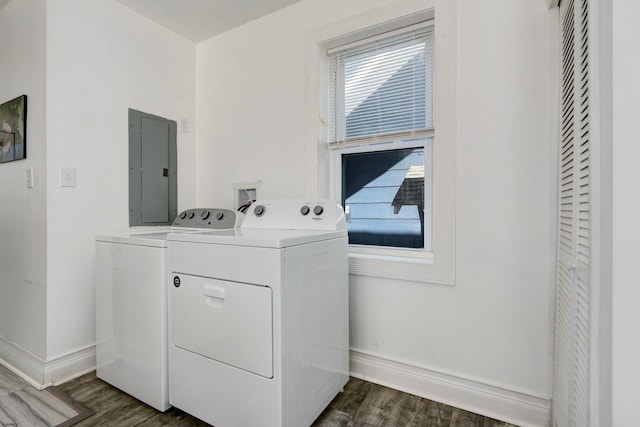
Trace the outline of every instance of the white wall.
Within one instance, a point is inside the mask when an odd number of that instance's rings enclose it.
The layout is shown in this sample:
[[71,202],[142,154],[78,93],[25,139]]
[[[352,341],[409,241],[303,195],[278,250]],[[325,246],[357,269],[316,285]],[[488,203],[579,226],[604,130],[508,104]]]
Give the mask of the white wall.
[[[45,207],[46,181],[45,118],[45,0],[22,0],[11,2],[0,10],[0,39],[3,47],[0,56],[0,104],[23,94],[27,95],[27,159],[0,164],[0,357],[12,364],[17,364],[10,353],[13,346],[20,348],[43,360],[46,355],[46,220]],[[31,189],[26,188],[26,168],[34,168],[35,187]]]
[[346,1],[303,1],[198,44],[197,49],[197,171],[197,200],[200,205],[231,206],[234,200],[234,183],[262,181],[260,198],[300,197],[304,194],[305,174],[316,172],[304,170],[305,148],[304,115],[306,35],[309,31],[330,22],[388,3],[389,0]]
[[640,157],[640,143],[637,130],[638,112],[640,60],[634,53],[640,49],[640,39],[638,35],[638,21],[640,17],[640,4],[633,1],[620,1],[612,4],[612,107],[612,212],[612,251],[613,257],[612,280],[612,314],[613,318],[612,343],[612,366],[613,426],[619,427],[637,425],[637,388],[640,381],[640,343],[637,326],[640,319],[638,304],[640,300],[640,289],[638,275],[638,244],[640,240],[640,199],[637,161]]
[[[456,186],[456,274],[456,286],[450,287],[358,276],[351,276],[351,348],[370,365],[354,362],[351,371],[372,380],[469,407],[475,404],[437,390],[435,377],[470,388],[487,398],[492,392],[527,408],[546,423],[551,393],[550,377],[552,344],[552,292],[554,237],[555,144],[550,141],[550,107],[553,103],[551,87],[551,20],[543,1],[517,2],[510,0],[457,1],[457,52],[443,57],[457,65],[456,123],[457,165]],[[197,66],[198,155],[197,200],[199,204],[230,204],[233,200],[233,182],[262,180],[262,197],[285,197],[314,196],[312,187],[303,184],[319,171],[305,167],[303,159],[315,146],[304,146],[305,130],[306,39],[320,28],[340,24],[346,20],[360,19],[366,27],[395,17],[387,6],[405,6],[410,0],[368,1],[307,0],[199,44]],[[475,410],[511,420],[519,415],[476,402]],[[401,376],[402,369],[412,371],[410,380]]]
[[[471,340],[460,348],[461,353],[473,352],[476,362],[470,375],[530,393],[549,397],[550,387],[546,373],[550,366],[550,299],[552,271],[549,254],[554,248],[553,231],[556,220],[551,217],[554,192],[556,155],[549,140],[550,110],[554,102],[549,79],[551,54],[550,17],[543,2],[515,2],[507,0],[477,1],[459,1],[458,40],[458,82],[457,277],[457,288],[447,306],[454,307],[459,300],[465,304],[449,315],[451,322],[478,342]],[[506,355],[502,364],[496,353]],[[465,358],[461,357],[459,369],[463,369]]]
[[[110,0],[47,0],[47,162],[49,187],[47,193],[48,228],[47,356],[50,361],[91,347],[95,344],[94,265],[94,237],[96,233],[128,228],[128,107],[179,121],[181,117],[187,118],[193,127],[195,117],[195,45]],[[178,132],[178,209],[195,205],[194,133]],[[63,188],[58,185],[60,166],[77,167],[77,188]]]

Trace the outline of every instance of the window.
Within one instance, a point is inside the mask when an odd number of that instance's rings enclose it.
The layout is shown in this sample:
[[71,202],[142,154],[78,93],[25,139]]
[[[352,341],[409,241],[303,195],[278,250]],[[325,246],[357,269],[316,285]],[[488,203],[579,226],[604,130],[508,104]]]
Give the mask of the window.
[[[395,0],[385,5],[316,28],[306,34],[306,60],[304,160],[306,170],[317,172],[305,175],[305,192],[311,196],[331,197],[340,203],[346,193],[342,185],[351,182],[351,176],[361,174],[353,169],[369,163],[376,155],[395,150],[423,150],[424,207],[421,226],[419,206],[405,201],[397,212],[392,203],[399,191],[387,190],[384,213],[396,224],[386,229],[397,228],[401,220],[408,218],[403,233],[412,237],[392,238],[380,231],[380,223],[369,222],[368,227],[377,241],[351,243],[349,253],[349,270],[351,275],[443,285],[455,285],[456,237],[456,201],[457,29],[456,2],[435,0]],[[410,53],[412,42],[424,39],[424,74],[412,74],[412,83],[406,84],[404,94],[403,108],[392,110],[393,101],[390,78],[396,76],[392,81],[398,84],[401,76],[408,78],[408,64],[420,64],[420,54],[411,60],[404,56],[405,62],[387,63],[391,68],[372,80],[383,59],[392,57],[394,41],[404,44]],[[395,186],[420,173],[420,162],[411,159],[413,169],[402,172],[395,167],[379,171],[380,179],[367,183],[371,189],[395,173]],[[357,218],[363,214],[352,198],[348,198],[350,236],[357,238],[355,228],[368,226]],[[350,101],[346,101],[346,77],[356,75],[358,84],[349,89]],[[418,224],[421,228],[419,240],[423,247],[414,247]],[[383,48],[389,53],[376,58],[373,49],[376,44],[380,53]],[[357,74],[346,74],[347,65],[351,61]],[[379,219],[380,211],[367,213],[371,219]],[[424,96],[421,101],[416,90],[424,86]],[[386,109],[374,108],[373,99]],[[367,196],[364,185],[359,196]],[[375,115],[382,111],[394,114]],[[365,107],[371,107],[365,115]]]
[[337,189],[347,214],[349,241],[351,245],[431,251],[432,205],[431,152],[434,133],[433,118],[433,24],[429,21],[356,42],[330,50],[329,109],[328,142],[336,157],[335,162]]

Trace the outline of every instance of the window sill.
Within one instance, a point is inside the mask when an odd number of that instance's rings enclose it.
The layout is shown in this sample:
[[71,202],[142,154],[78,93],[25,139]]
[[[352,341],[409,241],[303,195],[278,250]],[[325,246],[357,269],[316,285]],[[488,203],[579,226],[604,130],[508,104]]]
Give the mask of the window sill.
[[407,281],[436,284],[445,285],[454,285],[453,271],[442,266],[436,262],[432,254],[425,254],[421,257],[409,256],[393,256],[350,251],[349,256],[349,273],[354,275],[387,278]]

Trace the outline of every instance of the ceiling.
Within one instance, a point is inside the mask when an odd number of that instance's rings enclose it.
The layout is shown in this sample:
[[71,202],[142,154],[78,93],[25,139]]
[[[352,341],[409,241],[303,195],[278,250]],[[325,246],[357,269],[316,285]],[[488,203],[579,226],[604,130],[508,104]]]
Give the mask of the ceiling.
[[[301,0],[114,0],[141,14],[180,35],[194,42],[199,42],[238,26],[300,1]],[[4,4],[10,0],[0,0],[0,7]]]
[[[301,0],[114,0],[126,7],[156,22],[174,32],[194,42],[199,42],[238,26],[300,1]],[[12,0],[0,0],[0,10],[6,5]]]

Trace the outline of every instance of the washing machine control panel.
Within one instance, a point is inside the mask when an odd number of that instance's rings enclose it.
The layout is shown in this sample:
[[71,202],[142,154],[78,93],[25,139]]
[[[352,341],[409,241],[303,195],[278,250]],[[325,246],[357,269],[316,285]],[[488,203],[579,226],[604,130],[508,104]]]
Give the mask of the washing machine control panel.
[[214,229],[226,229],[239,227],[244,216],[242,213],[230,209],[210,208],[197,208],[186,210],[180,213],[173,222],[172,226],[177,227],[201,228]]
[[259,200],[253,203],[247,212],[241,228],[289,229],[310,230],[346,230],[345,216],[342,207],[332,200],[326,199],[309,200],[305,199],[276,199],[274,200]]

